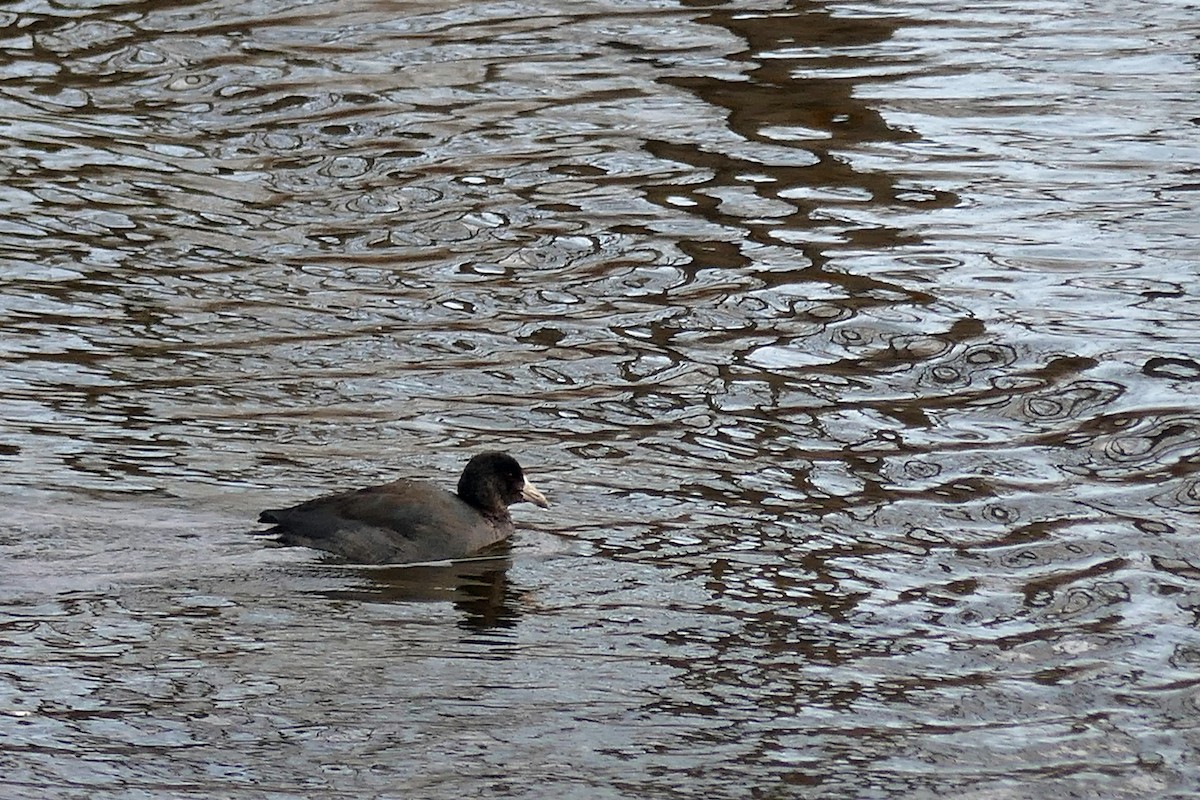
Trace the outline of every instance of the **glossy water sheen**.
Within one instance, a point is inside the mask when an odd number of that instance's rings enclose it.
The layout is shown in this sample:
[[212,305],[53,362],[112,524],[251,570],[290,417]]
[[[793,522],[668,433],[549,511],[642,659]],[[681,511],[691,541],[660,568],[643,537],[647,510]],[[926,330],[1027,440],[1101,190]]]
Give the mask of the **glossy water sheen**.
[[[1199,790],[1200,380],[1197,9],[1186,2],[820,3],[586,2],[25,2],[1,9],[0,450],[5,515],[0,532],[0,797],[903,798],[1173,797]],[[258,509],[337,488],[420,474],[450,485],[471,451],[510,448],[556,505],[548,512],[517,508],[519,535],[508,554],[450,569],[352,569],[243,536]]]

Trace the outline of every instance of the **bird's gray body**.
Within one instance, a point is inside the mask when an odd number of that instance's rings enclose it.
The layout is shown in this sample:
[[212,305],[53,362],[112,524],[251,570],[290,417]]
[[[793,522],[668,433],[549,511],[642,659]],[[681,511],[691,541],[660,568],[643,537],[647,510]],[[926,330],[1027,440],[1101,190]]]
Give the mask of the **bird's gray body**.
[[390,483],[315,499],[288,508],[261,512],[260,521],[275,524],[267,533],[278,534],[279,543],[306,547],[336,553],[355,563],[378,564],[422,562],[462,558],[507,538],[513,533],[512,521],[506,510],[486,515],[453,493],[420,481],[398,480]]

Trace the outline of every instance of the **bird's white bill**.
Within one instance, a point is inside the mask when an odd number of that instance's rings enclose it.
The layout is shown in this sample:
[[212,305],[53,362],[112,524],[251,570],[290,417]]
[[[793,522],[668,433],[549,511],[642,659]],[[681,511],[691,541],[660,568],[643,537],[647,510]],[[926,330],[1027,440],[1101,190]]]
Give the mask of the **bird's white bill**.
[[531,483],[526,479],[521,490],[521,499],[535,504],[540,507],[545,508],[549,508],[549,503],[546,497]]

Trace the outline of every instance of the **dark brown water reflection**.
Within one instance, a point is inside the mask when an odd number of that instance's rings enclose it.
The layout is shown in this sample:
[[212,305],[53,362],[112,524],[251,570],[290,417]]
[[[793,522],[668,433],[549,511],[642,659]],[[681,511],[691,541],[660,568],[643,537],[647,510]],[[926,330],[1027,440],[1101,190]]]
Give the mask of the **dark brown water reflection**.
[[[1200,427],[1196,225],[1199,158],[1196,10],[1183,3],[1131,4],[787,3],[36,3],[0,9],[2,347],[3,606],[0,610],[0,795],[7,797],[932,797],[1170,797],[1198,791]],[[507,554],[442,570],[357,570],[243,536],[256,509],[282,500],[398,475],[431,474],[449,483],[471,450],[509,447],[556,502],[553,513],[518,513],[523,532]]]

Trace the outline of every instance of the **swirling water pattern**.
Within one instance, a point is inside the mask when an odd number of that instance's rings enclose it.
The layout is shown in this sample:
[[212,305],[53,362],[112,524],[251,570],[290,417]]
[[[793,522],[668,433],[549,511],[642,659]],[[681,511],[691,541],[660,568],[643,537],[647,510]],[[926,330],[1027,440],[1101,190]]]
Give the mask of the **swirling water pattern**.
[[[1200,168],[1194,11],[1184,4],[1013,2],[983,8],[936,0],[860,4],[660,2],[300,3],[29,2],[0,9],[0,163],[1,453],[7,522],[0,532],[5,600],[0,609],[0,796],[9,797],[830,797],[1172,797],[1200,791],[1196,691],[1200,676],[1200,568],[1193,535],[1200,510],[1200,324],[1195,307],[1197,175]],[[258,507],[401,474],[453,477],[468,452],[493,445],[514,450],[556,502],[552,514],[517,511],[522,532],[504,559],[450,569],[353,570],[243,536]]]

